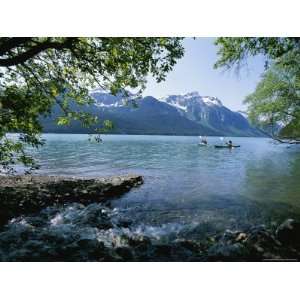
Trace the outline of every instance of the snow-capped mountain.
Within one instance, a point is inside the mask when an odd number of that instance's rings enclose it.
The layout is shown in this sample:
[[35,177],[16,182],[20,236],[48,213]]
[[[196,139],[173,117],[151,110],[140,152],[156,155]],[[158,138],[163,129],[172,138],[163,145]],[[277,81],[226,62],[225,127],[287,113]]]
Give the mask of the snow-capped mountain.
[[201,124],[213,129],[218,132],[224,132],[230,135],[236,134],[241,135],[246,133],[251,135],[251,132],[256,132],[249,124],[248,120],[238,112],[234,112],[223,105],[221,101],[217,97],[205,96],[201,96],[197,91],[180,95],[170,95],[159,100],[175,107],[187,118]]
[[[97,89],[90,92],[90,95],[95,99],[95,103],[85,109],[85,110],[98,116],[100,120],[110,119],[115,125],[114,133],[135,134],[157,134],[180,135],[217,135],[240,136],[256,136],[261,135],[261,132],[251,126],[247,120],[240,113],[234,112],[225,107],[217,97],[202,96],[197,92],[193,92],[181,95],[170,95],[160,99],[155,98],[150,96],[138,98],[134,94],[126,93],[128,94],[120,93],[116,95],[112,95],[101,89]],[[74,121],[70,127],[59,127],[55,126],[53,120],[46,119],[43,123],[45,132],[93,132],[93,129],[86,129],[82,128]],[[56,107],[54,116],[59,113]]]
[[103,90],[104,89],[94,89],[89,93],[95,100],[95,105],[98,107],[121,107],[127,105],[129,100],[133,99],[134,95],[133,93],[127,92],[127,95],[121,92],[116,95],[113,95],[108,92]]
[[160,101],[168,103],[168,104],[183,110],[186,112],[191,109],[194,105],[198,105],[217,106],[223,106],[221,101],[217,98],[216,97],[204,96],[200,96],[198,92],[192,92],[190,93],[178,95],[169,95],[169,96],[158,99]]

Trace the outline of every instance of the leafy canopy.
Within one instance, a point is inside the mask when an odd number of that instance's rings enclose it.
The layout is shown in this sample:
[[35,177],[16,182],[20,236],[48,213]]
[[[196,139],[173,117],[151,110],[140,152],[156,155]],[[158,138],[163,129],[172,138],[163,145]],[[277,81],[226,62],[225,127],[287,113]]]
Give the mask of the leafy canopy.
[[[58,124],[65,125],[69,123],[71,119],[81,121],[84,127],[97,123],[101,127],[112,126],[107,121],[100,123],[95,117],[83,112],[75,112],[70,109],[70,102],[74,101],[79,105],[86,105],[94,102],[89,95],[89,90],[96,87],[100,87],[114,94],[126,88],[136,89],[140,92],[144,89],[147,75],[151,74],[159,82],[165,79],[166,75],[175,64],[177,59],[182,58],[184,51],[179,38],[84,38],[64,37],[12,38],[0,38],[0,164],[4,170],[11,170],[11,166],[17,163],[22,163],[31,168],[35,167],[32,159],[26,152],[26,145],[37,147],[43,143],[40,137],[42,129],[38,117],[50,115],[53,104],[58,104],[64,113],[58,120]],[[9,132],[19,132],[20,134],[17,139],[9,136]]]
[[221,37],[216,39],[215,44],[219,48],[217,53],[219,58],[215,64],[215,68],[223,67],[228,69],[234,67],[238,68],[242,67],[246,60],[250,56],[254,56],[260,54],[265,56],[266,60],[266,67],[268,67],[268,63],[274,61],[278,61],[287,54],[295,51],[298,52],[300,51],[300,38],[296,37],[287,38],[275,37],[240,37],[236,38],[226,37]]
[[300,131],[300,38],[217,38],[216,43],[219,47],[218,53],[219,58],[215,65],[216,68],[220,67],[231,68],[235,67],[240,68],[243,64],[248,56],[260,54],[264,55],[266,59],[266,69],[254,92],[247,97],[244,102],[248,104],[248,111],[250,119],[257,124],[272,124],[279,122],[287,126],[282,130],[282,134],[289,135],[299,135]]
[[[294,123],[295,126],[300,120],[300,66],[298,63],[292,64],[285,64],[288,57],[287,57],[276,64],[273,64],[263,75],[254,92],[246,98],[245,103],[249,103],[249,116],[251,120],[257,123],[273,123],[280,122],[284,124]],[[300,53],[296,57],[293,53],[293,59],[298,60],[300,59]]]

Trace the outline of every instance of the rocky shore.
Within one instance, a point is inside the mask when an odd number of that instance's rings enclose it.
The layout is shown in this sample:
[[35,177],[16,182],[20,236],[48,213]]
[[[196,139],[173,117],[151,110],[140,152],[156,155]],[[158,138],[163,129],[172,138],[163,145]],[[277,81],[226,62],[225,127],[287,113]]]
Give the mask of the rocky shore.
[[86,204],[94,202],[101,202],[121,195],[128,191],[133,187],[137,186],[143,183],[143,176],[135,175],[127,175],[88,179],[71,177],[55,176],[33,176],[25,175],[23,176],[0,176],[0,226],[6,224],[8,220],[19,215],[33,213],[51,205],[62,204],[66,204],[72,202],[76,202]]
[[[148,233],[155,230],[151,225],[143,224],[135,224],[117,209],[110,208],[105,201],[117,197],[143,183],[143,177],[135,175],[118,176],[93,179],[71,178],[52,176],[36,176],[0,177],[0,213],[2,226],[0,233],[0,261],[287,261],[298,261],[300,257],[300,221],[289,219],[280,224],[253,226],[245,230],[228,230],[214,234],[204,238],[201,234],[205,225],[201,223],[194,227],[189,224],[184,224],[180,233],[169,232],[169,239],[154,236]],[[152,230],[145,230],[147,226]]]
[[[126,261],[160,261],[164,262],[173,261],[191,261],[195,262],[216,261],[298,261],[300,257],[300,222],[290,219],[281,224],[275,228],[268,228],[264,226],[254,226],[245,231],[232,231],[228,230],[224,232],[205,239],[190,239],[179,233],[178,238],[168,241],[153,238],[145,233],[128,219],[121,217],[117,211],[108,208],[102,204],[91,204],[87,206],[75,203],[63,210],[53,207],[46,208],[37,215],[13,219],[0,234],[0,261],[115,261],[119,262]],[[197,237],[197,227],[192,235]]]
[[288,219],[278,226],[268,227],[264,225],[254,226],[246,231],[234,231],[226,230],[223,234],[218,236],[213,240],[213,244],[207,248],[207,259],[215,261],[294,261],[298,261],[300,258],[300,222],[293,219]]

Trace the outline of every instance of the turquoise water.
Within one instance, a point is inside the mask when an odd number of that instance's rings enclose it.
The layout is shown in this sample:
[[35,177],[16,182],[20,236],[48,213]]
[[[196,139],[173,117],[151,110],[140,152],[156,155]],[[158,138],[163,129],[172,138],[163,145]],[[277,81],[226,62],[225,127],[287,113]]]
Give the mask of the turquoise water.
[[88,135],[54,134],[45,134],[46,144],[35,155],[42,166],[38,173],[54,175],[66,175],[90,177],[119,174],[134,173],[144,175],[145,182],[141,187],[134,189],[121,198],[113,201],[111,205],[122,213],[134,220],[136,224],[144,224],[154,226],[166,226],[170,224],[212,224],[220,228],[235,228],[268,221],[279,221],[287,217],[300,215],[300,146],[290,146],[274,144],[270,139],[262,138],[231,138],[234,143],[242,146],[235,149],[215,149],[212,145],[222,143],[218,137],[207,138],[210,146],[202,147],[198,145],[198,137],[152,136],[103,135],[103,144],[88,142]]

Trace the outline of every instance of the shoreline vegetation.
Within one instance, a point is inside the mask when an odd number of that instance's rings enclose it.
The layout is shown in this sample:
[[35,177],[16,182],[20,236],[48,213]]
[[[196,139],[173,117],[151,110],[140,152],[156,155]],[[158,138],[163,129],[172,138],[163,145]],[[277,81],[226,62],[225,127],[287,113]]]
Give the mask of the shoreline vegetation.
[[[133,188],[140,186],[143,182],[142,176],[136,175],[124,175],[90,179],[56,176],[38,176],[25,175],[21,176],[0,176],[1,221],[0,242],[0,261],[7,261],[279,261],[292,260],[298,261],[300,257],[300,222],[290,219],[280,224],[253,226],[245,230],[227,230],[204,239],[192,239],[178,238],[170,242],[162,241],[154,241],[142,233],[129,234],[132,221],[116,215],[109,206],[109,200],[119,197]],[[55,210],[59,207],[75,204],[74,211],[91,210],[86,213],[85,219],[79,212],[78,219],[71,220],[79,227],[88,222],[109,236],[111,240],[110,244],[93,237],[82,237],[72,226],[67,235],[55,235],[46,226],[47,221],[33,218],[31,223],[27,221],[17,222],[18,218],[29,217],[35,213],[45,214],[46,209]],[[117,236],[110,237],[115,231],[122,232]],[[94,204],[99,206],[90,208],[87,204]]]

